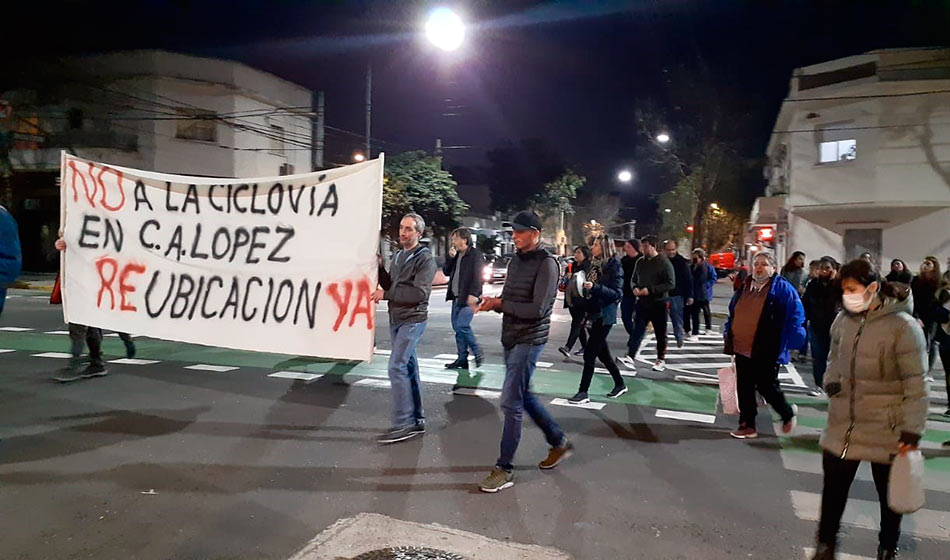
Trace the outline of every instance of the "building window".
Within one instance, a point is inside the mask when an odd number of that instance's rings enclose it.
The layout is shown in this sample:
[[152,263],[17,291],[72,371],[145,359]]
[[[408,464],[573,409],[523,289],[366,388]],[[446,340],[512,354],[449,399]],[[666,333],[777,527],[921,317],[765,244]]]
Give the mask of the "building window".
[[827,163],[839,161],[856,160],[856,140],[852,139],[820,142],[819,148],[820,154],[819,163]]
[[184,117],[177,121],[176,138],[181,139],[214,142],[218,139],[216,138],[217,124],[217,116],[214,112],[185,109],[177,109],[178,116]]

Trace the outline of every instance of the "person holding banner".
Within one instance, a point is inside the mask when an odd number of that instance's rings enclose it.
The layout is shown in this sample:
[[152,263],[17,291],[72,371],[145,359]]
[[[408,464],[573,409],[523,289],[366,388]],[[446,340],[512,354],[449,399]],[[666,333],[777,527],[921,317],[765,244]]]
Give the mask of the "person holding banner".
[[[68,324],[68,329],[71,346],[70,350],[72,356],[64,374],[55,378],[58,382],[66,382],[105,376],[108,372],[105,367],[102,355],[102,329],[72,322]],[[125,333],[118,333],[125,346],[127,359],[134,357],[136,350],[132,337]],[[89,348],[90,364],[80,371],[80,358],[84,345]],[[53,246],[59,251],[65,251],[67,245],[61,231]]]
[[399,238],[402,249],[394,255],[390,271],[379,265],[379,288],[372,296],[374,303],[384,299],[388,301],[391,352],[388,369],[393,400],[392,429],[377,439],[380,444],[395,443],[409,439],[425,432],[424,419],[416,348],[426,327],[428,311],[428,302],[436,269],[436,263],[429,249],[418,243],[425,229],[424,219],[416,213],[408,213],[400,221]]
[[551,318],[558,283],[559,269],[556,259],[540,242],[541,221],[535,212],[522,211],[512,221],[514,243],[517,252],[509,264],[508,273],[501,297],[486,297],[481,300],[478,310],[503,313],[502,340],[506,370],[501,399],[501,406],[505,417],[499,458],[491,472],[479,485],[483,492],[494,493],[513,486],[513,459],[521,438],[522,416],[525,411],[544,433],[551,448],[548,455],[538,466],[542,469],[551,469],[573,453],[573,446],[531,390],[531,378],[549,335]]
[[10,213],[4,207],[0,205],[0,315],[2,315],[8,285],[12,284],[20,274],[22,262],[21,249],[16,222]]
[[482,293],[482,272],[485,266],[484,260],[478,249],[472,246],[473,240],[471,230],[464,228],[458,228],[450,236],[451,242],[450,257],[443,267],[443,273],[450,278],[446,296],[447,301],[454,301],[451,310],[451,321],[456,337],[458,356],[456,360],[444,365],[448,369],[456,369],[469,370],[468,355],[470,348],[474,358],[476,367],[481,367],[483,360],[483,354],[477,342],[471,326],[474,307]]

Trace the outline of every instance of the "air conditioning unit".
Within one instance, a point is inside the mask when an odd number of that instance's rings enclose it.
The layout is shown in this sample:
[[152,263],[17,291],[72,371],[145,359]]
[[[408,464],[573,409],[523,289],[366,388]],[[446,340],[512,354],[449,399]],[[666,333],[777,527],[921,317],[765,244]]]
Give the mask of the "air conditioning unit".
[[279,175],[283,176],[286,175],[291,175],[295,173],[295,169],[294,165],[287,163],[283,163],[285,164],[281,164],[279,171]]

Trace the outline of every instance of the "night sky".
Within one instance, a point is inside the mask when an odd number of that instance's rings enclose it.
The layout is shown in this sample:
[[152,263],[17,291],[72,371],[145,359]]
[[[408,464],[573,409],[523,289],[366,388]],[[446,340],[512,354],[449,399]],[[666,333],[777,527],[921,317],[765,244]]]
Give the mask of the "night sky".
[[[157,48],[235,59],[326,94],[328,125],[362,134],[365,68],[372,62],[374,77],[373,135],[389,153],[415,148],[432,150],[437,136],[447,145],[473,147],[446,151],[447,166],[484,164],[484,152],[505,139],[544,137],[569,164],[588,177],[591,188],[608,191],[620,188],[612,178],[621,166],[643,167],[634,154],[638,139],[633,117],[639,99],[669,97],[666,69],[700,62],[750,124],[744,148],[748,156],[762,156],[793,68],[880,48],[950,45],[950,0],[850,1],[792,1],[666,0],[619,2],[449,2],[472,26],[462,56],[449,57],[420,41],[422,21],[431,2],[365,1],[305,2],[301,1],[221,2],[179,0],[128,2],[19,2],[4,5],[5,54],[53,56],[137,48]],[[632,185],[623,188],[624,204],[647,207],[646,197],[672,185],[644,171]],[[359,138],[334,130],[335,144],[360,146]],[[765,185],[762,181],[749,181],[750,198]],[[329,159],[347,158],[341,149]]]

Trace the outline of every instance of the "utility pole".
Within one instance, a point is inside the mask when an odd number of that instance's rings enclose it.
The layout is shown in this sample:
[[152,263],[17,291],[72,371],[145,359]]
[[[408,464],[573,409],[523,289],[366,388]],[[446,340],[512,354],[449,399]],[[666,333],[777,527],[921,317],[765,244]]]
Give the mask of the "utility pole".
[[325,128],[325,110],[324,91],[316,92],[316,109],[315,107],[316,117],[312,129],[312,146],[311,171],[316,171],[324,168]]
[[365,147],[365,154],[367,162],[371,157],[371,118],[372,96],[372,67],[371,63],[367,63],[366,82],[366,114]]

